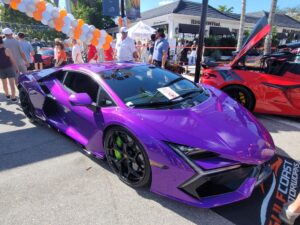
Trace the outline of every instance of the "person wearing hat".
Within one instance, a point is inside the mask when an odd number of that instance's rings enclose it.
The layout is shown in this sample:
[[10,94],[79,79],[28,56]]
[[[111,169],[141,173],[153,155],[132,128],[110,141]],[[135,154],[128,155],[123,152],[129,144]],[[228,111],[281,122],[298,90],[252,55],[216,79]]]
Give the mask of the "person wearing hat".
[[[4,91],[7,99],[11,99],[11,101],[16,102],[17,100],[15,94],[16,94],[15,87],[15,81],[16,73],[19,73],[18,66],[14,58],[11,50],[9,49],[4,47],[4,44],[3,39],[0,35],[0,77],[2,81]],[[8,86],[8,81],[10,86],[11,91],[11,95],[9,95]]]
[[161,28],[159,28],[156,32],[156,41],[154,46],[153,59],[153,63],[155,66],[165,68],[165,65],[167,60],[169,47],[169,43],[168,42],[165,38],[164,30]]
[[128,31],[126,27],[121,27],[120,30],[121,36],[121,40],[118,40],[117,44],[116,42],[116,53],[115,53],[117,61],[134,61],[134,59],[137,60],[138,56],[134,41],[130,38],[128,36]]
[[9,28],[4,28],[2,31],[2,32],[5,36],[4,43],[4,47],[10,49],[17,64],[20,72],[23,73],[27,72],[27,68],[29,65],[29,64],[23,51],[22,50],[20,45],[18,41],[14,38],[13,37],[13,33],[11,29]]

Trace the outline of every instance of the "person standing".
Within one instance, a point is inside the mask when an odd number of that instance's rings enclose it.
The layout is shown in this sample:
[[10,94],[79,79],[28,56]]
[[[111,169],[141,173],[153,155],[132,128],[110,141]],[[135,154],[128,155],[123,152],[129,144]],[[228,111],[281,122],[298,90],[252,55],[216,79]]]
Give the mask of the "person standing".
[[93,63],[93,64],[97,63],[98,57],[98,52],[95,46],[91,44],[88,47],[87,59],[88,63]]
[[84,62],[82,57],[81,48],[79,44],[78,45],[77,40],[73,39],[72,44],[73,42],[72,55],[72,59],[75,65],[76,64],[80,64]]
[[26,40],[25,39],[25,34],[21,32],[19,32],[18,35],[20,45],[21,49],[25,55],[26,59],[29,64],[29,67],[26,69],[30,69],[33,68],[33,62],[32,58],[34,55],[34,51],[32,45]]
[[191,45],[191,49],[190,60],[189,65],[194,65],[196,64],[197,50],[197,46],[196,41],[194,41],[192,47]]
[[[11,50],[7,48],[4,47],[4,44],[3,39],[0,35],[0,77],[2,81],[4,91],[7,99],[11,99],[11,101],[15,102],[17,101],[15,93],[15,82],[16,74],[20,73],[19,72],[19,69],[15,59],[14,58]],[[10,86],[11,91],[11,95],[9,95],[8,86],[8,81]]]
[[35,70],[42,70],[43,68],[43,64],[42,55],[40,54],[41,46],[41,45],[37,38],[35,38],[33,43],[32,44],[34,52],[34,64]]
[[14,59],[15,59],[18,69],[21,73],[25,73],[27,72],[27,68],[29,65],[25,55],[22,50],[19,42],[14,38],[13,37],[13,33],[11,29],[9,28],[4,28],[3,31],[2,31],[5,36],[5,39],[3,40],[4,44],[4,47],[10,49]]
[[154,45],[155,47],[156,34],[152,34],[151,37],[151,39],[148,45],[149,47],[149,57],[148,62],[151,63],[152,63],[153,59]]
[[153,63],[155,66],[165,68],[168,56],[169,44],[167,40],[165,38],[164,29],[160,28],[156,31],[156,40],[154,48],[153,57]]
[[135,45],[134,41],[130,38],[128,36],[128,31],[126,27],[121,27],[120,30],[121,36],[121,40],[118,40],[116,44],[116,53],[115,53],[117,61],[133,61],[138,59],[138,54]]
[[285,203],[282,209],[282,210],[279,215],[280,219],[286,224],[293,225],[298,217],[300,217],[300,192],[294,202],[289,202]]
[[59,67],[63,66],[67,64],[67,55],[65,51],[64,52],[64,47],[63,43],[59,42],[56,43],[57,53],[57,61],[56,59],[55,67]]

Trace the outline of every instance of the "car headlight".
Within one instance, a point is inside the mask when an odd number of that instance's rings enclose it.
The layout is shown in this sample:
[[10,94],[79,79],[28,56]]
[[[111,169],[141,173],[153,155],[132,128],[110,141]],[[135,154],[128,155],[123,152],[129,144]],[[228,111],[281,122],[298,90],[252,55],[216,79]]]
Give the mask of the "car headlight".
[[167,143],[171,148],[177,152],[180,152],[188,156],[191,156],[197,154],[202,154],[207,153],[209,152],[200,148],[191,147],[183,145],[180,145],[172,143]]

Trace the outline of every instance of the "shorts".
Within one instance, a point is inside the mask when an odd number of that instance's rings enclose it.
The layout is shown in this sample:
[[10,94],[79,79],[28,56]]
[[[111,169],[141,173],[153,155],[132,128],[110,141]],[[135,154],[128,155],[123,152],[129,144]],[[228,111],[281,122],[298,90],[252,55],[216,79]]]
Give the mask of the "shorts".
[[43,63],[42,56],[41,54],[35,54],[34,57],[34,63]]
[[12,78],[16,78],[16,72],[14,68],[12,67],[4,69],[0,69],[0,78],[3,79]]

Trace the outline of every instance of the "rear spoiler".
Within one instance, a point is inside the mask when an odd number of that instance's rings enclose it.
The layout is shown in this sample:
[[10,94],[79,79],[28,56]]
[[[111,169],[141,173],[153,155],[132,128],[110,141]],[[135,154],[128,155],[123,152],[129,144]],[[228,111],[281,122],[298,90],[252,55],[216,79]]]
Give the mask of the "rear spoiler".
[[283,49],[288,48],[293,49],[300,48],[300,42],[293,42],[295,43],[290,43],[278,46],[278,49]]

